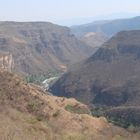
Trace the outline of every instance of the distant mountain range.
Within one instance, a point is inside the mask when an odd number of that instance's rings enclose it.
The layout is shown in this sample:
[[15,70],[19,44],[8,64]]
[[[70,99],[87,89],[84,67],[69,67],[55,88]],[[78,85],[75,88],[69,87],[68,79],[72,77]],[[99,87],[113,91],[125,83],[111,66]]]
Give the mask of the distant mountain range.
[[53,85],[51,89],[54,95],[61,96],[69,97],[73,97],[84,103],[98,107],[103,109],[103,114],[106,116],[111,117],[119,121],[123,124],[124,122],[130,125],[131,124],[140,126],[140,67],[140,30],[134,30],[132,31],[120,31],[117,35],[113,36],[110,40],[103,44],[101,48],[98,49],[96,53],[86,60],[80,63],[73,67],[65,74]]
[[125,30],[135,30],[140,29],[140,16],[137,17],[124,19],[107,20],[103,20],[97,21],[87,24],[75,26],[72,26],[71,29],[74,34],[79,37],[80,36],[82,36],[89,32],[100,32],[104,34],[109,37],[113,36],[115,34],[120,31]]
[[79,40],[73,35],[70,33],[70,29],[66,27],[56,25],[51,23],[43,22],[0,22],[0,51],[9,52],[13,55],[14,61],[14,71],[22,75],[35,74],[45,74],[51,72],[59,71],[61,72],[66,70],[68,66],[85,58],[92,54],[93,49],[89,46]]

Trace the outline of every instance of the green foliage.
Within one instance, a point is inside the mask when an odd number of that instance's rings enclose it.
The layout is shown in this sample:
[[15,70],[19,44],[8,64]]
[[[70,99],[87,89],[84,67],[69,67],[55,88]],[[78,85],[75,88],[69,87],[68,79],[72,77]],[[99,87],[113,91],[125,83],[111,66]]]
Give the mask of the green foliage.
[[80,107],[77,105],[71,106],[73,105],[68,105],[65,107],[65,111],[66,110],[73,113],[82,114],[89,114],[89,110],[85,108]]
[[43,82],[41,81],[43,81],[48,78],[52,77],[56,77],[60,75],[61,73],[58,71],[50,71],[52,72],[48,72],[47,74],[42,74],[34,75],[36,74],[31,74],[26,77],[26,81],[29,83],[33,83],[39,85]]
[[43,74],[39,75],[28,75],[30,76],[26,77],[26,81],[29,83],[34,83],[40,85],[42,81],[48,78],[47,75],[41,75]]
[[60,110],[57,110],[53,115],[53,117],[58,117],[60,113]]
[[73,112],[74,111],[74,107],[70,105],[68,105],[65,107],[65,111],[66,110],[70,112]]
[[103,116],[107,118],[108,122],[113,123],[113,124],[127,129],[132,132],[138,132],[140,129],[140,127],[139,127],[134,124],[133,123],[132,121],[128,121],[119,117],[120,116],[114,116],[110,115],[110,116],[105,113],[106,109],[101,107],[96,107],[93,109],[91,109],[92,115],[98,117],[99,117]]
[[16,81],[16,83],[14,83],[18,86],[20,83],[20,81]]
[[120,119],[116,117],[110,117],[106,116],[106,118],[107,118],[109,122],[114,123],[112,124],[117,125],[124,128],[127,128],[131,125],[129,123],[125,122]]
[[91,109],[92,115],[97,117],[104,116],[104,109],[99,107],[95,107],[97,108]]
[[34,101],[33,101],[29,103],[28,106],[28,110],[32,112],[36,112],[37,111],[39,107],[38,103],[37,103]]
[[40,114],[38,114],[36,118],[38,121],[43,121],[44,119],[44,115]]

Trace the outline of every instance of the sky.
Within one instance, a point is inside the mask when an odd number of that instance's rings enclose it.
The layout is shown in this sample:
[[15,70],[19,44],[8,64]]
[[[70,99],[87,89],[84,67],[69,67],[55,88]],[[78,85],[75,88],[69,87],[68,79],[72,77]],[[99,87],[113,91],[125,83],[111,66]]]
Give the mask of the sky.
[[107,19],[112,18],[119,18],[140,15],[140,0],[0,0],[0,21],[47,21],[52,22],[58,24],[65,25],[80,24],[88,22],[95,20]]

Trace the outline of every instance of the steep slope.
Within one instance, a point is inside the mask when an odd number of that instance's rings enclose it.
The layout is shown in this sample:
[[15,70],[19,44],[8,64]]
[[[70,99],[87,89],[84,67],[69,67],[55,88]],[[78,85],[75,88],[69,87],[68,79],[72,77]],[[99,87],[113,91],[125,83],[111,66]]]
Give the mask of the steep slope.
[[125,19],[121,19],[111,20],[95,21],[95,22],[83,25],[75,26],[71,27],[72,32],[77,36],[83,36],[87,33],[92,32],[101,32],[108,36],[108,37],[112,36],[118,32],[124,30],[136,30],[140,29],[140,17],[133,17],[135,18]]
[[123,122],[140,126],[140,67],[140,31],[122,31],[112,38],[99,49],[96,53],[81,64],[76,67],[72,68],[69,72],[64,75],[52,86],[52,90],[55,95],[69,97],[73,97],[85,103],[89,104],[93,104],[100,107],[101,105],[104,109],[103,112],[109,116],[116,117],[114,118],[120,120]]
[[0,112],[1,110],[0,117],[0,140],[25,140],[29,139],[32,140],[68,140],[84,140],[82,139],[90,140],[116,140],[120,139],[129,140],[139,140],[140,133],[132,133],[108,123],[105,118],[96,118],[91,116],[89,110],[86,105],[84,105],[77,101],[73,99],[69,99],[61,98],[53,96],[50,96],[46,94],[40,89],[36,87],[29,85],[17,76],[4,71],[0,70]]
[[45,22],[0,22],[0,51],[9,52],[12,54],[15,62],[15,71],[20,74],[24,75],[29,74],[42,74],[54,71],[62,71],[66,70],[68,66],[90,55],[92,51],[92,48],[86,45],[82,42],[76,39],[75,36],[70,33],[69,28],[60,26]]

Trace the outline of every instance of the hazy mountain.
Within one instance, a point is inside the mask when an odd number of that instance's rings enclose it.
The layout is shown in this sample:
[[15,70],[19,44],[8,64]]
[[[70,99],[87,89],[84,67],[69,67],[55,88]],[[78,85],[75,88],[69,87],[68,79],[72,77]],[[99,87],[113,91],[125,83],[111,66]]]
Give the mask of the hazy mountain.
[[104,14],[104,12],[102,15],[92,16],[81,17],[69,18],[61,20],[57,20],[53,22],[56,23],[60,25],[69,26],[69,27],[75,25],[73,26],[78,25],[90,23],[94,21],[98,21],[104,19],[110,20],[124,18],[122,19],[127,18],[135,17],[139,15],[139,13],[135,13],[131,11],[132,12],[120,12],[108,14]]
[[124,122],[128,124],[132,124],[140,126],[140,67],[140,30],[135,31],[124,31],[120,32],[103,45],[96,53],[82,63],[70,69],[69,72],[64,75],[52,86],[52,90],[55,95],[69,97],[73,97],[87,104],[93,104],[96,106],[102,106],[104,109],[104,114],[112,117],[118,120],[122,123]]
[[137,17],[125,19],[108,20],[101,20],[97,21],[87,24],[76,26],[72,26],[71,29],[73,33],[77,36],[82,36],[87,33],[90,32],[101,32],[108,36],[109,37],[110,37],[120,31],[125,30],[133,30],[140,29],[140,18],[139,16]]
[[94,48],[99,48],[102,44],[108,40],[108,37],[105,35],[101,33],[100,33],[88,32],[90,33],[86,33],[84,36],[80,37],[81,40],[88,45]]
[[75,36],[71,34],[69,28],[52,24],[51,23],[43,22],[0,22],[0,51],[9,52],[12,54],[15,62],[15,71],[18,73],[23,75],[28,74],[42,74],[54,71],[63,71],[68,68],[66,67],[78,61],[80,61],[88,56],[92,53],[92,48],[75,38]]

